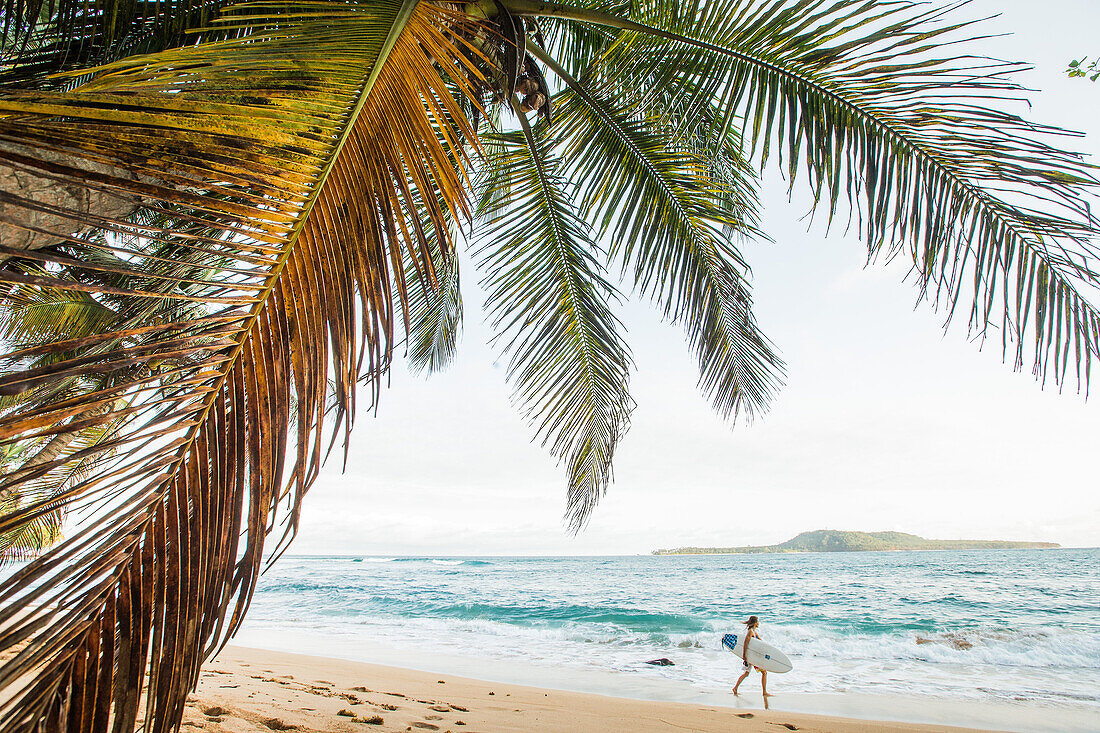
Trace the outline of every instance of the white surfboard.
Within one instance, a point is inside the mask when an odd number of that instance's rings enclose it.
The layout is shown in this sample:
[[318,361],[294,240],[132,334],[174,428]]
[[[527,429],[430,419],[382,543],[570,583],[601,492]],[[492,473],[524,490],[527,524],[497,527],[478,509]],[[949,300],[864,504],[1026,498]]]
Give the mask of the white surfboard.
[[742,653],[744,642],[744,633],[728,633],[723,636],[722,645],[740,657],[747,658],[749,664],[766,671],[778,673],[785,673],[794,668],[787,656],[771,645],[757,638],[751,640],[746,654]]

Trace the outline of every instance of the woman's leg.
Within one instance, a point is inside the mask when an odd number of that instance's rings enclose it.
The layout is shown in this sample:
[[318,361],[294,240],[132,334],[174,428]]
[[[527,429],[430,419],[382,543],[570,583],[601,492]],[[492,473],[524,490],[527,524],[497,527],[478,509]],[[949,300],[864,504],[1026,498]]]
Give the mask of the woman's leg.
[[761,673],[762,693],[765,698],[770,696],[766,689],[767,672],[761,669]]
[[733,688],[733,693],[736,695],[740,684],[749,676],[751,670],[746,670],[738,679]]

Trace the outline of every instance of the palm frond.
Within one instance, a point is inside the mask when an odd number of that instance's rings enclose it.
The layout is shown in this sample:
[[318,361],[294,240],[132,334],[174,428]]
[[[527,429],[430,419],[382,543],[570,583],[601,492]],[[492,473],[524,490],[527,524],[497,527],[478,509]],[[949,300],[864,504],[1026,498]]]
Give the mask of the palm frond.
[[621,326],[608,305],[619,298],[614,286],[605,279],[602,249],[572,204],[559,161],[550,154],[547,140],[517,111],[523,130],[500,134],[485,143],[489,154],[487,179],[496,191],[508,192],[484,210],[476,256],[484,275],[482,283],[488,294],[486,303],[496,334],[495,341],[509,358],[508,373],[514,385],[514,397],[536,428],[538,436],[569,469],[568,516],[572,529],[581,528],[610,481],[612,458],[619,439],[626,430],[633,405],[627,390],[631,359],[620,334]]
[[53,511],[0,535],[0,566],[13,562],[36,556],[59,542],[62,538],[63,514],[59,511]]
[[[82,210],[59,210],[47,233],[78,258],[77,270],[110,267],[131,272],[133,283],[121,288],[52,274],[31,278],[10,266],[0,269],[0,283],[140,298],[169,298],[204,305],[200,313],[53,346],[73,354],[65,360],[0,376],[0,389],[18,394],[76,376],[113,374],[151,363],[171,365],[161,370],[138,369],[98,390],[13,411],[0,419],[0,443],[118,421],[121,427],[98,449],[115,451],[111,462],[55,495],[0,515],[0,533],[62,508],[80,506],[90,513],[80,531],[0,585],[0,640],[14,654],[0,666],[0,731],[132,729],[142,702],[148,731],[173,730],[202,661],[235,631],[248,604],[270,533],[294,536],[300,503],[323,459],[322,431],[332,375],[338,431],[351,429],[358,375],[365,370],[377,379],[392,357],[395,306],[407,297],[403,263],[412,257],[430,282],[440,264],[419,232],[401,228],[418,201],[443,201],[453,219],[465,212],[462,140],[473,136],[449,87],[469,73],[448,27],[462,21],[433,5],[387,0],[362,5],[305,0],[291,3],[244,3],[230,7],[215,27],[222,40],[126,59],[91,72],[89,81],[64,92],[20,91],[0,95],[0,139],[4,164],[195,223],[185,231],[124,217],[96,217]],[[143,257],[154,242],[213,254],[226,264],[204,270],[163,249],[160,263],[180,266],[155,271]],[[71,418],[107,402],[127,405],[73,427]],[[6,204],[34,211],[41,203],[6,191]],[[122,264],[91,263],[91,250],[115,253]],[[32,357],[48,345],[6,354],[13,361]],[[58,150],[88,166],[58,163],[49,154]],[[94,244],[84,235],[89,224],[109,234]]]
[[412,278],[414,273],[407,273],[406,278],[410,282],[409,295],[408,360],[413,373],[436,373],[446,368],[453,360],[461,330],[463,311],[459,273],[459,261],[457,256],[452,256],[441,264],[437,272],[438,284],[434,287],[426,286],[423,281]]
[[658,0],[645,4],[634,18],[614,17],[576,5],[506,0],[513,14],[562,18],[619,29],[619,39],[598,63],[606,65],[599,77],[617,79],[624,88],[655,90],[689,108],[706,110],[715,98],[723,100],[723,129],[742,117],[748,142],[765,163],[778,145],[790,180],[805,174],[818,206],[831,218],[844,205],[854,210],[871,254],[910,257],[921,294],[952,315],[961,303],[972,329],[980,338],[999,325],[1006,355],[1013,342],[1017,369],[1030,359],[1034,374],[1061,382],[1071,366],[1086,390],[1100,331],[1100,314],[1090,300],[1098,284],[1094,238],[1098,224],[1088,207],[1086,193],[1097,185],[1092,166],[1057,145],[1067,131],[1030,123],[1009,110],[1023,92],[1010,76],[1021,66],[942,51],[965,43],[968,24],[951,20],[950,10],[907,2],[885,4],[855,0],[803,0],[673,4]]
[[[221,262],[205,253],[155,245],[147,250],[143,270],[133,277],[127,262],[107,249],[103,231],[87,240],[92,249],[71,251],[64,247],[26,253],[7,264],[9,268],[18,267],[20,272],[109,287],[112,292],[94,297],[87,292],[17,283],[8,289],[8,307],[0,309],[0,338],[26,357],[12,362],[0,355],[0,365],[7,371],[38,369],[73,358],[75,344],[95,344],[81,353],[84,358],[140,341],[133,333],[154,324],[203,316],[204,306],[172,297],[174,291]],[[132,381],[135,376],[165,375],[168,379],[181,360],[170,357],[97,375],[74,375],[16,394],[0,395],[0,417],[17,408],[54,418],[49,437],[29,437],[9,446],[20,446],[23,459],[6,467],[0,485],[0,493],[14,497],[14,509],[61,491],[88,475],[93,466],[102,462],[111,451],[99,447],[112,443],[119,421],[97,424],[97,420],[118,406],[112,399],[100,399],[85,408],[58,412],[51,408],[58,402],[79,406],[81,397]],[[18,537],[26,537],[33,543],[56,534],[34,532],[33,522],[14,531],[12,546],[19,547]],[[166,297],[154,298],[118,295],[130,287],[159,289]],[[55,275],[37,265],[39,260],[48,264],[66,263]],[[170,217],[140,217],[144,223],[168,224]],[[38,521],[64,514],[60,509]],[[41,551],[49,545],[34,544]]]
[[[28,441],[5,445],[8,455],[0,455],[0,470],[9,477],[38,465],[50,464],[45,471],[37,472],[32,480],[22,482],[17,492],[0,489],[0,514],[10,514],[30,502],[48,507],[51,500],[71,486],[85,479],[110,458],[110,453],[99,449],[99,445],[110,435],[112,425],[96,425],[69,435],[54,436],[46,441]],[[0,564],[13,560],[32,558],[49,549],[62,539],[61,529],[66,515],[64,507],[58,506],[52,510],[38,514],[24,523],[0,533]]]
[[754,233],[755,193],[742,165],[730,184],[711,174],[710,161],[690,146],[691,137],[618,104],[615,98],[576,80],[553,59],[535,49],[535,53],[570,86],[557,103],[563,157],[570,162],[571,179],[581,181],[577,197],[586,216],[598,215],[597,234],[610,236],[610,256],[622,258],[624,267],[631,268],[636,288],[660,304],[666,317],[683,324],[700,367],[700,384],[721,415],[728,418],[743,410],[750,416],[765,409],[782,380],[783,366],[768,340],[759,330],[752,315],[747,267],[732,238]]
[[[449,255],[455,248],[457,224],[447,213],[445,202],[437,201],[433,207],[420,203],[410,215],[418,217],[406,223],[406,227],[420,231],[432,255],[431,260],[438,263],[435,280],[428,279],[420,269],[418,261],[406,255],[404,277],[407,284],[406,323],[406,355],[410,369],[415,374],[425,373],[432,374],[444,370],[454,358],[462,325],[463,310],[458,257]],[[446,223],[446,229],[437,229],[433,211]]]
[[[616,31],[598,24],[567,22],[551,17],[538,20],[531,19],[545,39],[541,41],[534,39],[549,55],[572,75],[579,76],[589,68],[593,59],[598,57],[616,40]],[[641,3],[636,0],[594,0],[588,4],[590,8],[617,17],[631,17],[639,11]]]
[[[0,339],[17,349],[60,340],[58,334],[64,334],[63,338],[79,338],[105,332],[116,320],[116,313],[89,293],[58,288],[17,286],[8,293],[9,307],[0,312]],[[44,278],[48,273],[36,268],[37,274]]]
[[0,7],[3,20],[0,30],[0,87],[56,88],[67,84],[52,74],[88,69],[129,55],[152,52],[186,44],[188,31],[207,27],[227,0],[101,0],[92,4],[81,0],[4,0]]

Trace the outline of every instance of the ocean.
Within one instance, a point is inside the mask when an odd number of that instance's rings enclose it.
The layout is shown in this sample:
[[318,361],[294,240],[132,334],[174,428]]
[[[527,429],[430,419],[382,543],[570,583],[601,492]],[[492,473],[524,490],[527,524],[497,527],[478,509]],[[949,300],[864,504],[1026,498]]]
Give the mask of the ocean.
[[[676,556],[466,558],[285,556],[262,577],[238,643],[420,668],[483,678],[650,698],[713,700],[729,691],[740,670],[740,660],[720,646],[721,633],[739,628],[750,613],[761,617],[761,637],[784,651],[795,665],[792,673],[769,676],[769,692],[806,695],[916,696],[947,701],[984,701],[1031,708],[1070,710],[1095,717],[1100,731],[1100,549]],[[644,662],[664,656],[675,665],[656,668]],[[522,681],[502,670],[528,669]],[[756,676],[746,681],[746,691],[759,692]]]

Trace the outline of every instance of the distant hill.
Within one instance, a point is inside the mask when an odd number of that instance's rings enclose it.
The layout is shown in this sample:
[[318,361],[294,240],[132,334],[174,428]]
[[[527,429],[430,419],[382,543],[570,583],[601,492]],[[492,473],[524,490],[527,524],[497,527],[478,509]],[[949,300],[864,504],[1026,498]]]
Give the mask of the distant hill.
[[806,552],[904,551],[964,549],[1047,549],[1060,547],[1058,543],[976,540],[932,540],[901,532],[864,532],[829,530],[815,530],[801,533],[792,539],[777,545],[717,548],[713,547],[686,547],[674,549],[653,550],[653,555],[716,554],[740,554]]

